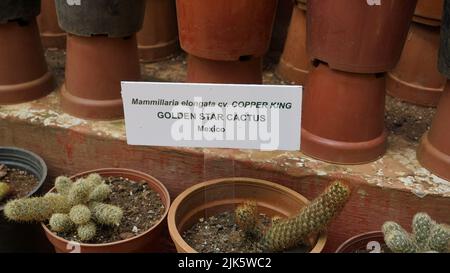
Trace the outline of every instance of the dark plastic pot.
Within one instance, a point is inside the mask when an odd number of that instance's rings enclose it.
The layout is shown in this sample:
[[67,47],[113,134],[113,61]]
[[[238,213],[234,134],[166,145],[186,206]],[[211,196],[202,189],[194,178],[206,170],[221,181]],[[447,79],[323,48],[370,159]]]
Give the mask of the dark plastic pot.
[[358,235],[351,238],[342,244],[336,251],[336,253],[356,253],[364,251],[378,251],[375,249],[373,249],[372,242],[374,246],[375,245],[381,246],[385,244],[383,232],[379,231],[375,231],[373,232],[369,232]]
[[[109,169],[101,169],[89,171],[77,174],[70,178],[74,180],[84,177],[92,173],[96,173],[105,176],[120,177],[127,178],[134,181],[145,181],[151,189],[158,193],[165,207],[165,211],[160,220],[153,226],[142,234],[128,239],[110,243],[102,244],[87,244],[83,243],[75,245],[51,232],[43,223],[42,226],[48,238],[53,245],[57,253],[68,253],[73,251],[77,251],[81,253],[129,253],[154,252],[158,247],[163,230],[167,228],[167,224],[166,220],[170,205],[170,197],[168,192],[164,185],[155,178],[147,174],[138,171],[127,169],[120,169],[113,168]],[[80,249],[72,249],[77,247]]]
[[441,34],[441,41],[439,53],[439,61],[438,65],[439,67],[439,71],[448,79],[450,79],[450,0],[445,0],[444,13],[442,21]]
[[420,163],[426,168],[438,176],[450,181],[450,82],[448,81],[438,106],[437,112],[435,115],[430,131],[426,133],[422,139],[419,147],[417,156]]
[[[247,178],[227,178],[208,181],[196,185],[189,188],[179,195],[174,201],[170,209],[168,216],[168,224],[170,235],[176,247],[178,253],[196,253],[196,250],[186,243],[181,234],[195,224],[201,218],[212,216],[227,211],[231,211],[245,200],[253,200],[257,202],[260,210],[268,216],[275,216],[290,217],[298,213],[299,210],[309,202],[304,196],[290,189],[275,183],[262,180]],[[313,248],[309,251],[312,253],[320,253],[326,244],[327,236],[325,232],[314,238]]]
[[[8,221],[3,214],[3,206],[0,206],[0,252],[49,252],[52,250],[41,229],[39,224],[21,224]],[[26,196],[28,197],[38,193],[41,188],[42,188],[47,176],[47,167],[44,161],[37,155],[31,152],[22,149],[7,147],[0,147],[0,163],[12,168],[15,168],[23,170],[34,175],[39,179],[39,184]]]
[[153,62],[168,58],[176,54],[179,50],[178,35],[176,12],[175,0],[147,0],[146,6],[146,10],[143,28],[138,34],[138,43],[140,59],[143,62]]
[[240,84],[262,84],[262,58],[251,58],[250,60],[238,61],[217,61],[200,58],[189,54],[188,61],[187,82],[194,83],[217,83]]
[[63,0],[55,0],[59,23],[62,29],[69,33],[81,36],[91,36],[102,35],[110,37],[125,37],[130,36],[138,32],[142,27],[145,10],[145,0],[113,0],[79,1],[81,4],[74,4],[78,1],[73,1],[75,3],[71,5],[72,1]]
[[0,24],[0,104],[12,104],[25,102],[37,99],[44,96],[53,91],[55,87],[55,83],[51,73],[48,70],[37,26],[36,20],[33,16],[26,21],[12,21],[4,24]]
[[42,11],[38,19],[38,23],[41,35],[41,39],[43,44],[45,48],[60,49],[65,49],[66,43],[66,33],[59,27],[56,13],[55,0],[42,0]]
[[383,0],[381,5],[369,5],[367,1],[355,0],[340,1],[332,0],[309,0],[307,4],[308,8],[308,50],[310,57],[328,63],[331,68],[347,72],[362,73],[377,73],[389,71],[394,68],[400,57],[416,4],[416,0],[401,1],[393,0]]
[[413,19],[416,22],[427,25],[434,26],[440,26],[441,24],[442,13],[443,13],[444,0],[418,0],[415,12]]
[[294,8],[287,38],[283,53],[277,68],[276,73],[279,77],[285,81],[301,85],[305,84],[309,71],[311,68],[311,62],[306,50],[306,7],[298,5],[294,7]]
[[401,58],[395,69],[387,74],[387,92],[391,95],[407,102],[425,106],[437,106],[446,82],[446,78],[440,74],[437,68],[440,31],[439,27],[433,27],[416,23],[412,23],[410,31]]
[[311,71],[306,85],[303,99],[302,132],[301,149],[305,154],[324,161],[341,164],[359,164],[373,161],[383,156],[386,149],[387,131],[384,125],[385,103],[385,79],[383,75],[350,73],[333,70],[324,64],[320,64]]
[[140,80],[140,67],[139,63],[136,36],[134,35],[129,38],[89,37],[81,37],[69,34],[67,37],[67,53],[65,83],[61,91],[61,97],[62,109],[66,112],[77,117],[88,119],[103,120],[119,119],[123,117],[123,108],[121,96],[121,81],[136,81]]
[[41,0],[2,0],[0,3],[0,23],[5,23],[12,20],[20,20],[18,19],[27,20],[32,19],[38,15],[39,15],[41,7]]
[[243,56],[261,57],[268,51],[270,43],[273,24],[276,12],[277,0],[177,0],[177,12],[179,28],[181,47],[190,54],[206,59],[226,61],[237,61]]

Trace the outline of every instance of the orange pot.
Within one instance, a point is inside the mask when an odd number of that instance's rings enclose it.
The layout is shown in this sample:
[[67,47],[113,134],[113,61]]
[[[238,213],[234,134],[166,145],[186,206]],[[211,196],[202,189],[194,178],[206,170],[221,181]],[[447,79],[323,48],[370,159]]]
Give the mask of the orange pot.
[[384,126],[385,100],[385,77],[372,74],[355,74],[333,70],[324,64],[320,64],[311,71],[305,89],[303,101],[302,130],[301,148],[303,153],[321,160],[339,164],[357,164],[369,162],[378,159],[384,154],[386,148],[387,132]]
[[347,72],[362,73],[378,73],[392,70],[399,60],[416,4],[416,0],[401,1],[395,0],[383,0],[381,5],[369,5],[367,1],[355,0],[340,1],[332,0],[308,0],[307,4],[308,10],[308,50],[310,57],[328,63],[331,68]]
[[450,180],[450,82],[448,81],[438,107],[437,112],[434,118],[430,131],[423,136],[419,147],[417,156],[420,163],[426,168],[437,175],[447,180]]
[[0,104],[11,104],[20,103],[37,99],[46,95],[55,89],[55,83],[51,73],[48,70],[42,46],[39,35],[36,19],[34,17],[28,21],[15,21],[3,24],[0,24]]
[[441,25],[441,21],[443,12],[444,0],[418,0],[415,12],[413,19],[416,22],[432,26],[437,26]]
[[241,56],[246,56],[261,57],[266,53],[269,47],[271,38],[272,28],[276,12],[277,0],[177,0],[177,12],[181,46],[188,53],[205,59],[227,61],[235,61],[239,60]]
[[[298,213],[301,208],[310,202],[304,196],[286,187],[268,181],[246,178],[229,178],[208,181],[201,183],[189,188],[178,196],[173,203],[168,214],[168,224],[170,235],[176,246],[178,253],[195,253],[196,251],[184,241],[181,234],[195,224],[201,218],[212,216],[227,211],[233,211],[236,206],[247,200],[252,200],[256,201],[261,212],[269,216],[275,216],[290,217]],[[323,249],[326,243],[327,234],[323,233],[315,239],[316,242],[310,253],[320,253]]]
[[56,11],[55,2],[54,0],[42,0],[41,5],[41,13],[38,17],[38,22],[40,30],[42,42],[45,48],[65,49],[66,43],[66,33],[59,27],[58,22]]
[[144,62],[152,62],[162,60],[176,54],[179,48],[175,0],[147,0],[145,17],[142,30],[138,34],[138,42],[140,59]]
[[140,67],[138,59],[137,44],[135,35],[128,38],[90,37],[81,37],[69,34],[67,40],[66,80],[61,92],[62,100],[62,107],[64,111],[70,114],[81,118],[103,120],[123,118],[123,108],[121,96],[121,81],[136,81],[140,79]]
[[217,83],[240,84],[262,84],[262,58],[253,58],[249,60],[239,61],[217,61],[200,58],[189,54],[188,61],[187,82],[194,83]]
[[76,251],[82,253],[127,253],[150,252],[159,242],[160,236],[163,230],[166,226],[166,219],[170,205],[170,197],[168,192],[164,185],[152,176],[141,172],[128,169],[99,169],[78,174],[71,177],[72,181],[86,176],[92,173],[97,173],[103,176],[123,177],[135,181],[145,181],[151,189],[157,192],[161,198],[165,208],[162,218],[151,228],[138,236],[128,239],[116,242],[104,244],[74,244],[56,235],[52,232],[43,224],[42,225],[48,239],[53,245],[57,253],[68,253],[72,251]]
[[311,62],[307,54],[306,47],[306,11],[305,6],[295,6],[293,12],[286,42],[284,50],[277,68],[276,73],[279,77],[285,81],[303,85],[306,81],[309,71],[311,68]]
[[394,70],[388,73],[387,78],[387,93],[404,101],[420,105],[429,106],[436,106],[438,103],[446,82],[446,78],[440,74],[437,67],[438,59],[438,52],[440,41],[440,28],[413,23],[405,45],[401,59]]

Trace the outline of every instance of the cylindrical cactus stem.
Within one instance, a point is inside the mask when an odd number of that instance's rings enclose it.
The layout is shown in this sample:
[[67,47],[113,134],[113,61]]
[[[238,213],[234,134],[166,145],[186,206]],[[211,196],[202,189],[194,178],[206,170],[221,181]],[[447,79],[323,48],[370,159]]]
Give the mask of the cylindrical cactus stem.
[[2,200],[9,195],[11,191],[11,186],[10,188],[9,184],[3,182],[1,183],[0,184],[0,201]]
[[117,226],[120,225],[121,220],[123,216],[123,212],[122,209],[116,206],[111,205],[98,202],[90,202],[89,205],[90,210],[91,208],[92,215],[96,222],[103,225]]
[[390,233],[394,231],[399,231],[403,232],[404,230],[398,223],[391,221],[387,221],[389,222],[385,222],[382,227],[382,231],[386,237],[389,233]]
[[54,213],[51,217],[49,221],[49,224],[52,231],[57,232],[70,232],[75,226],[73,222],[71,220],[68,214]]
[[435,224],[430,232],[430,235],[428,241],[428,246],[430,250],[435,251],[441,253],[449,253],[450,251],[450,227],[443,224]]
[[77,234],[81,242],[86,242],[91,240],[96,236],[97,228],[95,223],[91,221],[84,225],[78,226],[77,230]]
[[341,182],[334,182],[317,198],[303,208],[297,216],[274,223],[265,233],[260,243],[260,248],[264,251],[274,252],[281,251],[295,247],[304,241],[307,236],[314,233],[318,233],[324,230],[331,221],[335,215],[339,213],[347,201],[350,195],[350,190],[348,186]]
[[99,174],[95,173],[89,175],[85,178],[85,182],[91,187],[94,188],[104,183],[103,179]]
[[420,249],[426,249],[427,247],[428,240],[431,231],[436,224],[427,213],[418,213],[414,216],[413,221],[412,228],[414,236],[415,239],[417,244]]
[[55,187],[58,193],[64,195],[68,195],[70,190],[73,185],[73,183],[70,178],[69,178],[65,176],[59,176],[61,177],[57,177],[55,181]]
[[389,248],[389,249],[395,253],[416,253],[420,251],[415,241],[406,231],[394,230],[386,234],[385,236],[385,240],[386,244]]
[[7,203],[4,209],[4,213],[6,217],[10,220],[18,222],[41,222],[49,219],[55,213],[69,213],[71,207],[66,197],[62,195],[58,194],[48,194],[43,197],[27,198],[14,200]]
[[75,223],[77,225],[84,225],[88,223],[91,219],[91,212],[89,208],[85,205],[77,205],[71,208],[69,215],[71,220],[71,221]]
[[93,188],[83,179],[79,179],[74,183],[69,192],[68,197],[69,202],[73,205],[84,204],[88,202],[89,198],[89,196]]
[[94,188],[94,190],[90,193],[89,198],[90,201],[102,202],[108,198],[112,192],[112,191],[109,185],[105,184],[102,184]]
[[258,217],[258,212],[257,203],[253,201],[247,201],[236,208],[235,212],[235,216],[236,222],[248,237],[259,240],[262,236],[263,231],[263,227]]

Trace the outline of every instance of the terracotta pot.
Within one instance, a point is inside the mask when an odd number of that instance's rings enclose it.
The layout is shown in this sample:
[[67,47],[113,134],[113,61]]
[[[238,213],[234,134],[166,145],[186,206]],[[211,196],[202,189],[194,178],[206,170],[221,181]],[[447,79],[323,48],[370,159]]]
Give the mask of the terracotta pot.
[[80,37],[68,34],[67,42],[66,80],[61,92],[62,98],[62,107],[64,111],[70,114],[81,118],[106,120],[119,118],[123,117],[123,109],[121,97],[121,81],[136,81],[140,79],[140,68],[138,57],[136,37],[126,38],[92,37]]
[[369,162],[380,158],[384,153],[386,148],[387,132],[384,126],[385,100],[385,79],[382,75],[368,74],[355,74],[333,70],[323,64],[319,64],[310,74],[304,92],[301,148],[303,153],[318,159],[339,164],[357,164]]
[[269,48],[273,24],[276,12],[277,0],[217,0],[213,1],[207,0],[177,0],[177,12],[180,36],[181,47],[190,54],[206,59],[228,61],[237,61],[243,56],[261,57],[266,53]]
[[[166,226],[166,219],[170,204],[170,197],[168,192],[164,185],[152,176],[138,171],[127,169],[101,169],[85,172],[72,176],[71,179],[75,180],[79,178],[84,177],[92,173],[97,173],[103,176],[121,177],[136,181],[145,181],[151,189],[157,192],[161,198],[165,208],[164,216],[151,228],[138,236],[128,239],[116,242],[104,244],[79,244],[79,249],[80,253],[132,253],[147,252],[152,250],[156,243],[159,243],[159,238],[163,230]],[[70,253],[74,244],[56,235],[47,228],[43,223],[42,226],[48,238],[55,248],[56,252],[61,253]]]
[[440,26],[441,22],[442,14],[443,12],[444,0],[418,0],[415,12],[413,19],[416,22],[432,26]]
[[441,37],[441,42],[440,46],[439,55],[438,67],[440,72],[448,79],[450,79],[450,1],[446,0],[445,2],[443,20],[442,18]]
[[270,50],[278,52],[283,50],[286,39],[288,32],[289,25],[291,20],[292,11],[294,6],[294,0],[278,0],[278,4],[273,30],[270,48]]
[[425,134],[419,147],[417,156],[420,163],[426,168],[438,176],[450,181],[450,82],[448,81],[438,107],[437,112],[434,118],[430,131]]
[[387,78],[387,90],[388,94],[408,102],[420,105],[429,106],[436,106],[438,103],[446,82],[446,78],[440,74],[437,68],[439,43],[440,39],[440,28],[413,23],[405,45],[401,59],[394,70],[388,73]]
[[71,1],[63,0],[55,0],[59,24],[63,30],[74,35],[88,37],[97,35],[120,38],[124,37],[131,36],[138,32],[142,27],[145,11],[145,6],[146,0],[113,0],[80,1],[80,4],[72,4]]
[[249,60],[239,61],[217,61],[200,58],[189,54],[188,61],[187,82],[194,83],[218,83],[241,84],[262,84],[262,58],[253,58]]
[[179,48],[175,0],[147,0],[146,6],[146,10],[143,28],[138,34],[139,53],[141,61],[146,62],[152,62],[161,60],[172,56],[177,53]]
[[357,235],[351,238],[342,244],[336,251],[336,253],[356,253],[360,251],[378,251],[372,248],[372,244],[380,246],[386,243],[384,241],[384,234],[380,231],[375,231],[373,232],[369,232]]
[[38,22],[40,30],[42,42],[45,48],[65,49],[66,43],[66,33],[59,27],[56,13],[55,0],[43,0],[42,3],[41,14],[38,18]]
[[284,50],[277,68],[276,73],[279,77],[285,81],[303,85],[306,81],[309,71],[311,68],[311,62],[307,54],[306,47],[306,11],[297,5],[293,11],[291,22]]
[[41,2],[40,0],[31,1],[27,0],[2,0],[0,3],[0,23],[6,23],[13,20],[23,20],[27,21],[34,18],[39,15]]
[[416,4],[416,0],[403,1],[391,0],[383,0],[381,5],[368,5],[367,1],[355,0],[342,1],[330,0],[311,0],[307,2],[308,12],[308,50],[310,57],[328,63],[331,68],[347,72],[364,73],[378,73],[392,70],[399,60]]
[[[232,211],[238,205],[247,200],[252,200],[256,201],[261,212],[269,216],[276,216],[289,217],[295,215],[304,206],[310,202],[305,197],[290,189],[280,185],[266,181],[247,178],[229,178],[208,181],[201,183],[189,188],[178,196],[171,206],[168,217],[168,223],[170,235],[179,253],[195,253],[196,251],[183,240],[181,234],[197,222],[200,218],[212,216],[227,211]],[[326,234],[322,233],[317,239],[311,253],[320,253],[324,248],[326,241]]]
[[29,101],[45,96],[53,90],[55,85],[52,75],[48,70],[44,54],[39,35],[37,24],[34,17],[28,21],[16,21],[3,24],[0,24],[0,104],[11,104]]

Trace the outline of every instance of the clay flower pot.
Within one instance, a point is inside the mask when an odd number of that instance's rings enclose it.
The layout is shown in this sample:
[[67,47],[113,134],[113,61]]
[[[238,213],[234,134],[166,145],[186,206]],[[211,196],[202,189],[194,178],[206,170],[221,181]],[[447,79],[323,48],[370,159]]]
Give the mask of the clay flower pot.
[[35,17],[39,12],[39,4],[35,6],[36,1],[3,1],[0,5],[0,104],[11,104],[20,103],[37,99],[46,95],[52,91],[55,87],[52,75],[48,70],[43,50]]
[[387,132],[384,126],[385,100],[385,79],[383,75],[367,74],[355,74],[333,70],[324,64],[319,64],[310,74],[306,85],[303,100],[303,111],[301,149],[303,153],[318,159],[339,164],[357,164],[369,162],[377,159],[383,155],[386,148]]
[[188,61],[187,82],[194,83],[213,83],[236,84],[262,84],[262,58],[253,58],[249,60],[239,61],[215,61],[197,57],[193,55],[188,55]]
[[[3,206],[0,206],[0,253],[47,252],[51,251],[51,247],[46,239],[44,234],[38,224],[16,223],[9,221],[3,216]],[[38,185],[24,197],[29,197],[36,194],[39,194],[47,178],[47,166],[41,157],[29,151],[17,148],[9,147],[0,147],[0,164],[6,165],[7,167],[20,169],[34,175],[39,181]]]
[[308,12],[308,50],[310,57],[328,63],[331,68],[347,72],[362,73],[378,73],[392,70],[399,60],[416,4],[416,0],[401,1],[393,0],[383,0],[381,5],[369,5],[367,1],[353,0],[343,1],[329,0],[309,0],[307,4]]
[[105,120],[119,118],[123,117],[123,108],[121,96],[121,81],[136,81],[140,79],[140,67],[138,59],[137,43],[135,35],[129,38],[89,37],[81,37],[69,34],[67,38],[67,54],[65,83],[62,88],[61,93],[61,102],[63,110],[68,113],[75,116],[87,119]]
[[172,56],[177,53],[179,48],[175,0],[147,0],[146,6],[146,10],[143,28],[138,34],[138,41],[140,60],[143,62],[155,62]]
[[59,27],[57,17],[55,4],[55,0],[42,0],[41,14],[38,17],[38,24],[40,29],[41,39],[43,44],[45,48],[58,49],[65,49],[66,43],[66,33]]
[[212,60],[231,61],[237,61],[243,56],[261,57],[266,53],[269,47],[271,38],[272,28],[276,12],[277,0],[176,0],[177,12],[181,47],[190,54],[203,58]]
[[273,29],[270,50],[273,51],[279,52],[283,50],[286,39],[288,32],[289,25],[291,20],[292,11],[294,6],[294,1],[290,0],[278,0],[278,5],[274,24]]
[[426,168],[438,176],[450,181],[450,82],[447,81],[447,84],[438,106],[437,112],[434,118],[430,131],[426,133],[422,139],[419,147],[417,156],[420,163]]
[[429,106],[436,106],[438,103],[446,82],[446,78],[440,74],[437,68],[440,31],[440,27],[434,27],[413,23],[400,60],[395,69],[387,74],[387,93],[404,101],[420,105]]
[[309,71],[311,68],[311,62],[307,54],[306,47],[306,6],[297,5],[294,8],[284,50],[277,68],[276,73],[279,77],[285,81],[303,85],[306,81]]
[[384,244],[385,244],[384,239],[384,234],[380,231],[375,231],[373,232],[369,232],[357,235],[351,238],[342,244],[336,251],[336,253],[355,253],[367,251],[372,253],[373,250],[375,254],[378,253],[379,247]]
[[[238,205],[246,200],[255,200],[262,212],[269,216],[278,216],[289,217],[295,215],[304,206],[310,202],[307,199],[298,193],[290,189],[280,185],[266,181],[247,178],[228,178],[214,180],[201,183],[189,188],[178,196],[171,206],[168,217],[168,223],[170,235],[176,246],[178,253],[195,253],[196,251],[184,241],[181,235],[184,231],[188,229],[201,218],[218,214],[223,212],[232,210]],[[320,253],[324,248],[326,241],[326,234],[324,233],[317,237],[316,243],[310,252],[313,253]]]
[[440,26],[441,24],[442,13],[443,13],[444,0],[418,0],[415,12],[413,19],[416,22],[427,25],[434,26]]
[[[162,217],[155,225],[145,232],[139,235],[125,240],[104,244],[85,244],[83,243],[77,244],[80,253],[137,253],[151,251],[155,244],[159,244],[159,240],[163,230],[166,226],[166,219],[170,204],[170,197],[168,192],[164,185],[152,176],[138,171],[127,169],[101,169],[80,173],[71,177],[72,181],[86,176],[92,173],[96,173],[102,176],[122,177],[135,181],[145,181],[151,189],[158,193],[165,207],[165,211]],[[73,251],[74,244],[56,235],[47,228],[43,223],[42,226],[48,239],[53,245],[57,253],[68,253]]]
[[79,5],[70,5],[64,0],[56,0],[59,24],[69,34],[67,40],[66,82],[61,91],[62,99],[61,103],[64,111],[70,114],[81,118],[103,120],[123,118],[123,110],[120,81],[135,81],[140,79],[140,67],[138,57],[136,34],[142,25],[145,9],[145,0],[129,0],[111,1],[107,0],[89,1],[84,1]]

